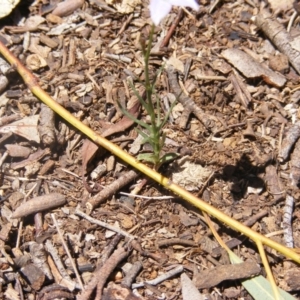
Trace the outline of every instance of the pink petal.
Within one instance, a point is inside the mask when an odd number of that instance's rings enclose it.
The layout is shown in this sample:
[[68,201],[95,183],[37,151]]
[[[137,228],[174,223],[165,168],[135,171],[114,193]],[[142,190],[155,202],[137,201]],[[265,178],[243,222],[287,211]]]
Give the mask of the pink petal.
[[151,0],[149,5],[151,18],[154,24],[157,25],[158,25],[163,18],[169,13],[172,7],[171,1],[167,0]]

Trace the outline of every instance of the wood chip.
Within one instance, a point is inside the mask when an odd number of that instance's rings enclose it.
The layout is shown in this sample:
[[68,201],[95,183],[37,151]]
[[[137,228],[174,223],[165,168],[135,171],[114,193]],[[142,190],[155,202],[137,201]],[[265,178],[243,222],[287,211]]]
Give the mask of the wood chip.
[[269,84],[280,87],[284,86],[286,82],[285,77],[280,74],[276,73],[268,68],[264,66],[255,60],[248,54],[240,50],[234,48],[226,49],[220,54],[236,68],[247,78],[253,78],[262,77],[263,80]]

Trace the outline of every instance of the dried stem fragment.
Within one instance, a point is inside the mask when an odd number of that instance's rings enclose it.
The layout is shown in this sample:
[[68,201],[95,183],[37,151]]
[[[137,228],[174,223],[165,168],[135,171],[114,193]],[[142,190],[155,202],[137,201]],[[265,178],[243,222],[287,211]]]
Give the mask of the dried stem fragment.
[[67,279],[68,278],[63,278],[57,269],[55,265],[55,264],[50,256],[48,256],[48,263],[50,267],[52,273],[56,283],[62,286],[67,288],[71,291],[73,291],[75,288],[76,284],[72,281]]
[[283,221],[284,239],[286,246],[292,248],[294,247],[293,235],[292,228],[292,215],[293,211],[294,199],[292,196],[288,195],[286,196],[286,200],[284,208]]
[[85,289],[77,298],[77,300],[88,300],[92,293],[95,287],[97,286],[97,294],[96,299],[101,299],[102,290],[108,278],[108,277],[120,262],[128,256],[129,252],[127,251],[122,247],[120,247],[111,255],[103,266],[95,271],[92,278],[88,284],[85,288]]
[[243,82],[241,78],[238,73],[234,71],[230,76],[230,79],[232,83],[238,97],[242,105],[246,108],[247,108],[251,100],[251,96],[246,86]]
[[58,233],[60,237],[62,243],[66,252],[71,263],[71,265],[74,271],[79,284],[82,289],[83,289],[83,283],[80,276],[75,263],[71,255],[67,245],[64,239],[60,229],[57,222],[54,214],[51,214],[52,219],[56,227]]
[[121,229],[114,226],[108,224],[99,220],[93,218],[84,213],[77,208],[75,211],[75,214],[80,216],[84,218],[90,222],[98,225],[103,227],[107,229],[118,233],[122,235],[131,238],[129,239],[133,239],[136,238],[132,235],[126,232]]
[[123,175],[108,186],[99,193],[90,199],[86,204],[87,209],[92,212],[93,208],[94,208],[98,206],[103,202],[114,194],[120,189],[129,183],[137,178],[138,174],[138,173],[132,170]]
[[173,21],[167,33],[160,46],[160,48],[163,48],[167,46],[169,42],[170,39],[179,23],[182,18],[183,14],[183,10],[184,9],[180,8],[175,19]]
[[173,269],[152,280],[147,281],[138,283],[132,285],[132,289],[134,289],[138,288],[143,287],[145,283],[152,285],[156,285],[178,274],[182,272],[184,269],[182,265],[179,265]]
[[268,211],[266,210],[262,210],[260,211],[246,220],[243,224],[249,227],[251,227],[253,225],[260,219],[268,214]]
[[121,283],[124,286],[130,288],[132,284],[132,283],[136,277],[139,272],[141,271],[142,267],[142,263],[140,261],[136,261],[132,266],[126,275],[123,279]]
[[300,136],[300,121],[298,121],[288,130],[284,138],[283,139],[280,150],[279,149],[278,159],[280,162],[284,162],[288,157],[292,148]]
[[65,269],[61,260],[56,249],[55,249],[50,240],[47,240],[46,242],[46,246],[48,251],[51,255],[57,268],[58,268],[58,271],[62,277],[66,279],[67,281],[72,282],[72,281],[69,275]]
[[121,234],[118,234],[113,237],[113,238],[104,249],[102,253],[102,255],[98,263],[97,268],[96,270],[101,268],[108,258],[110,257],[114,250],[115,248],[116,250],[117,246],[123,237]]
[[57,207],[64,205],[66,201],[65,197],[61,194],[56,193],[52,193],[52,194],[45,195],[34,198],[29,200],[25,203],[21,204],[15,211],[12,215],[12,218],[19,218],[27,216],[31,214],[43,211]]
[[191,241],[183,239],[178,238],[174,238],[172,239],[165,239],[158,241],[157,242],[158,247],[164,247],[174,245],[181,245],[191,247],[195,247],[199,245],[193,241]]

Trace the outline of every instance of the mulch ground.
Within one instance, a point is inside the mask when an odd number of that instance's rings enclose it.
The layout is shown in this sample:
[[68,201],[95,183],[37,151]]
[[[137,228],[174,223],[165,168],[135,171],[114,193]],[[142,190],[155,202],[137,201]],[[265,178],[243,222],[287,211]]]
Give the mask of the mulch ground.
[[[222,239],[249,265],[232,269],[227,255],[215,240],[200,211],[133,169],[104,149],[88,141],[85,136],[53,112],[32,94],[18,73],[0,57],[0,150],[1,154],[0,193],[0,299],[253,299],[238,280],[257,274],[265,274],[256,246],[253,242],[214,219],[215,226]],[[186,189],[238,221],[288,247],[300,247],[299,197],[300,171],[299,75],[300,61],[298,4],[291,1],[260,0],[214,1],[200,0],[199,12],[175,7],[155,30],[150,61],[150,75],[153,79],[163,64],[164,68],[157,79],[156,92],[160,100],[162,116],[168,112],[172,103],[178,99],[163,130],[167,136],[163,151],[179,153],[177,159],[162,166],[159,171]],[[118,102],[145,122],[150,122],[146,112],[140,108],[130,82],[141,92],[144,77],[141,41],[147,44],[151,23],[147,1],[118,1],[114,4],[104,0],[72,1],[72,7],[57,7],[57,1],[23,1],[6,17],[0,20],[0,39],[36,77],[41,87],[61,105],[84,123],[134,156],[151,151],[148,144],[143,144],[134,124],[123,116]],[[270,248],[266,251],[277,285],[297,298],[300,287],[298,266]],[[138,189],[138,197],[127,196]]]

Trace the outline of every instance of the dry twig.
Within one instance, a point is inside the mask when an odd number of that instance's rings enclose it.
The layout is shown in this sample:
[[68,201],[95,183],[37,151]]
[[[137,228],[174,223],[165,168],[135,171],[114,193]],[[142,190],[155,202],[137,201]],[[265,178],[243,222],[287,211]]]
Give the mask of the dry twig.
[[77,269],[77,267],[71,255],[67,245],[65,242],[60,229],[58,225],[57,221],[54,214],[51,214],[51,216],[56,228],[59,235],[62,243],[67,254],[69,258],[73,269],[76,275],[76,277],[80,286],[82,289],[84,288],[83,285],[81,278]]
[[138,174],[136,171],[131,170],[120,177],[111,184],[101,191],[96,195],[89,199],[89,200],[86,204],[87,209],[90,211],[94,208],[98,206],[103,202],[114,194],[120,189],[129,183],[137,178]]
[[94,275],[88,284],[85,288],[85,289],[77,298],[77,300],[88,300],[93,292],[94,289],[97,284],[97,294],[95,298],[96,300],[100,300],[101,299],[102,291],[103,287],[112,271],[117,267],[120,262],[128,256],[129,252],[122,247],[120,247],[108,258],[105,264],[94,272]]
[[78,208],[76,208],[75,213],[76,214],[84,218],[90,222],[98,225],[107,229],[118,233],[122,235],[131,239],[133,239],[136,237],[126,232],[121,229],[114,226],[108,224],[99,220],[93,218],[84,213]]

